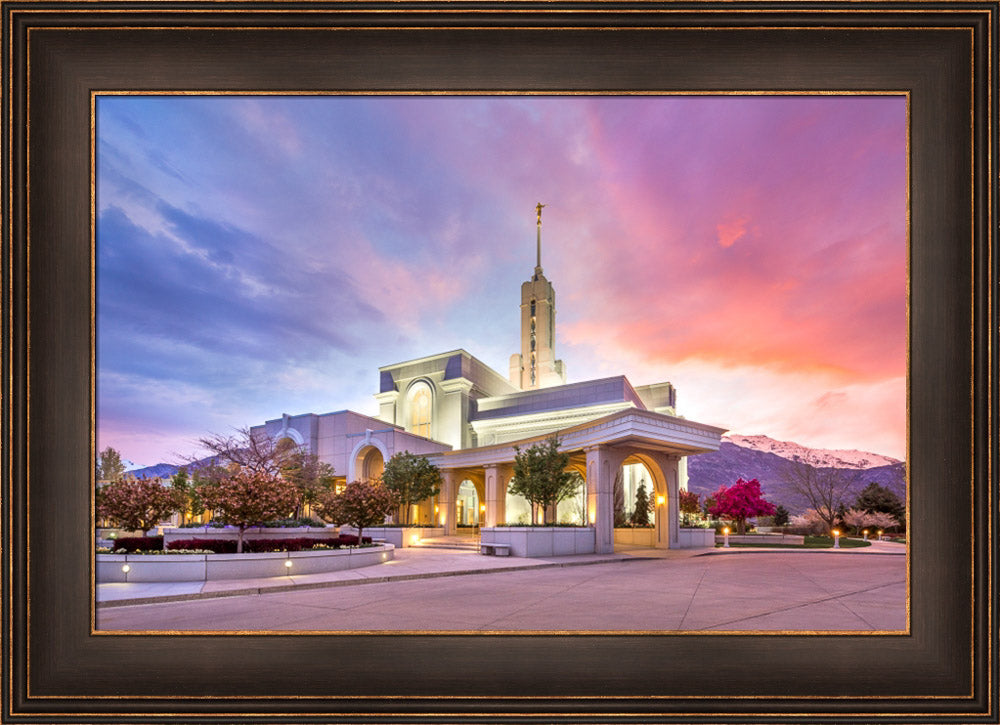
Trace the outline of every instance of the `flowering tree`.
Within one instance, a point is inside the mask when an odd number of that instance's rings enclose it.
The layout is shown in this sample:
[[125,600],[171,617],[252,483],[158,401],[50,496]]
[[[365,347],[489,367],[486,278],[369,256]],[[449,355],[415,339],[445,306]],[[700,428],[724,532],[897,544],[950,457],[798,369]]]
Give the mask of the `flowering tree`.
[[890,514],[883,512],[876,512],[872,514],[872,525],[884,530],[890,529],[899,525],[899,520]]
[[271,472],[233,466],[228,472],[198,486],[197,493],[207,509],[215,512],[215,520],[238,527],[237,553],[242,553],[243,537],[245,529],[271,519],[287,517],[298,501],[298,490],[294,484]]
[[685,490],[679,490],[679,510],[683,516],[683,523],[687,526],[690,522],[690,516],[701,514],[701,507],[700,494]]
[[395,493],[379,482],[356,481],[346,486],[341,493],[327,492],[320,495],[315,505],[320,517],[336,525],[348,524],[358,530],[358,544],[362,543],[362,534],[363,528],[377,525],[383,523],[399,504],[399,500]]
[[736,482],[730,487],[721,486],[713,495],[714,503],[708,512],[713,516],[730,519],[736,524],[738,534],[745,533],[747,519],[754,516],[774,515],[775,511],[774,506],[763,498],[759,482],[756,478],[749,481],[739,477]]
[[394,454],[386,463],[381,477],[384,485],[397,496],[399,503],[404,509],[404,523],[409,525],[411,505],[430,498],[440,493],[441,477],[439,470],[423,456],[405,452]]
[[832,524],[831,517],[827,511],[818,512],[813,509],[807,509],[800,515],[791,517],[791,524],[798,528],[808,529],[812,534],[829,534],[830,530],[836,526],[837,519],[835,511],[832,517]]
[[863,528],[874,524],[874,514],[855,508],[851,508],[846,511],[843,517],[844,523],[855,528],[857,534],[860,534]]
[[162,485],[159,479],[140,479],[130,478],[116,481],[101,488],[97,493],[97,507],[96,514],[99,519],[107,519],[123,529],[144,531],[153,527],[161,520],[178,510],[178,502],[172,491]]

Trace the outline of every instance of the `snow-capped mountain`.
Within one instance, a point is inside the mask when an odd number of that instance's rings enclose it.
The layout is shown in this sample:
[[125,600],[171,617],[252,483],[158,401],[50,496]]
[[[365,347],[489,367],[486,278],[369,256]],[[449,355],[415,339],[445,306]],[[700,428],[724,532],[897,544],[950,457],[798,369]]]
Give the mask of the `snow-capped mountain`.
[[773,454],[785,459],[808,464],[814,467],[827,468],[839,468],[868,469],[901,463],[898,459],[878,454],[856,450],[837,450],[809,448],[793,442],[775,440],[765,435],[756,435],[750,436],[734,434],[725,436],[723,440],[748,449]]
[[849,504],[868,483],[876,483],[890,490],[904,500],[906,493],[906,477],[905,462],[872,452],[813,449],[792,442],[778,441],[762,435],[725,435],[718,451],[688,457],[688,490],[704,495],[710,495],[722,485],[730,486],[740,477],[759,480],[765,497],[774,504],[781,504],[794,515],[810,507],[790,482],[790,475],[796,464],[803,464],[819,470],[835,473],[843,488],[845,501]]

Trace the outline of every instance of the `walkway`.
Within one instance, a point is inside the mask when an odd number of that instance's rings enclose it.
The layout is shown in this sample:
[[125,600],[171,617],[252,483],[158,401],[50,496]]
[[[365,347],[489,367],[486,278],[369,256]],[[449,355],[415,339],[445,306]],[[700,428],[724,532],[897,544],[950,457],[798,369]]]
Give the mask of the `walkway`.
[[105,584],[98,586],[98,628],[103,630],[308,632],[407,631],[435,632],[700,631],[900,631],[906,628],[906,548],[893,544],[876,544],[869,548],[836,550],[732,549],[626,552],[545,559],[516,559],[430,549],[401,549],[392,563],[346,572],[269,580],[176,584]]

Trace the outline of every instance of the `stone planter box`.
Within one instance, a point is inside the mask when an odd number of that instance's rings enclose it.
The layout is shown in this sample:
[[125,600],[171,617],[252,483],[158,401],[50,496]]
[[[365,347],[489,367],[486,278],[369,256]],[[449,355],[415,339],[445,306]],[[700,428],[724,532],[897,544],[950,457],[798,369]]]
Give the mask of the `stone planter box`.
[[[376,565],[393,559],[394,549],[390,544],[370,547],[330,550],[249,554],[175,554],[153,555],[125,554],[96,554],[96,579],[97,583],[120,582],[176,582],[239,579],[253,579],[321,573]],[[291,561],[291,566],[286,566],[286,561]],[[122,571],[127,564],[129,571]]]
[[[440,537],[444,536],[444,529],[440,527],[372,527],[363,529],[362,535],[373,539],[381,539],[397,548],[406,548],[416,545],[420,539]],[[357,534],[357,530],[349,526],[341,527],[341,533],[355,535]]]
[[[338,537],[340,531],[335,527],[295,527],[279,528],[256,527],[245,529],[244,540],[260,540],[294,538],[334,539]],[[189,539],[228,540],[236,541],[238,537],[238,529],[234,527],[164,528],[164,547],[173,541]]]
[[480,539],[482,543],[507,544],[510,548],[510,555],[522,557],[542,557],[594,553],[596,548],[596,536],[595,529],[591,527],[497,527],[481,529]]
[[643,528],[623,527],[614,529],[614,544],[648,547],[654,547],[656,534],[655,528]]
[[715,545],[715,534],[714,529],[704,528],[679,528],[678,544],[679,548],[687,549],[704,548],[713,548]]

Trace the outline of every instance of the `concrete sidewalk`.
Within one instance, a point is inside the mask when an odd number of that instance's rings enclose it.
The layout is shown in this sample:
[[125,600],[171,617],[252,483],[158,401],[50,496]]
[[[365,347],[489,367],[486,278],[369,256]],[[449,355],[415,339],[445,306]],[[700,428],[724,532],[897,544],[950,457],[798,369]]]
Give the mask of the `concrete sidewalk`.
[[649,559],[685,559],[697,556],[725,556],[767,552],[821,555],[830,553],[906,555],[906,546],[874,541],[870,547],[834,550],[830,549],[801,550],[780,548],[678,549],[652,549],[641,547],[621,547],[614,554],[591,554],[542,558],[528,558],[483,556],[477,552],[417,547],[396,549],[394,561],[370,567],[318,574],[253,579],[186,582],[154,582],[104,583],[97,585],[96,597],[99,608],[271,593],[387,582],[601,564]]
[[547,558],[528,558],[485,556],[476,552],[414,547],[395,550],[395,560],[369,567],[316,574],[255,579],[178,582],[101,583],[97,585],[96,599],[99,607],[255,594],[418,579],[596,564],[634,559],[625,553],[563,556]]

